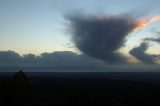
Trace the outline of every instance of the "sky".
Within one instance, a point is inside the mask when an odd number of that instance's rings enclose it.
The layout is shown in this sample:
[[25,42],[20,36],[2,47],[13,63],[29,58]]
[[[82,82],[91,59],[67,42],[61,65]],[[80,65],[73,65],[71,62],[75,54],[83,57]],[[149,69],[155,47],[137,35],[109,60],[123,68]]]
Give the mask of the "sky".
[[[110,60],[118,59],[122,63],[122,59],[119,58],[117,53],[112,53],[118,50],[123,54],[127,56],[128,60],[135,62],[140,61],[143,63],[154,63],[153,58],[158,60],[160,52],[159,42],[154,40],[143,40],[146,38],[158,38],[160,21],[159,18],[151,22],[147,21],[155,17],[160,16],[160,9],[159,5],[160,1],[156,0],[100,0],[61,0],[0,0],[0,52],[12,53],[12,50],[19,55],[22,56],[30,53],[36,56],[42,56],[43,53],[50,53],[57,52],[70,51],[74,53],[79,56],[80,53],[90,56],[108,63],[115,64],[115,61]],[[126,34],[125,36],[122,34],[123,41],[119,41],[114,49],[111,44],[108,48],[106,46],[107,51],[96,49],[101,46],[92,43],[97,42],[93,40],[88,40],[85,42],[86,39],[80,35],[77,34],[80,30],[75,28],[81,28],[82,31],[88,33],[93,33],[88,31],[93,27],[86,27],[87,31],[82,28],[83,25],[88,26],[87,21],[93,24],[94,28],[103,27],[100,23],[100,19],[107,20],[103,22],[109,23],[110,19],[109,16],[116,18],[110,21],[120,22],[121,17],[125,17],[124,22],[129,22],[128,16],[133,22],[131,25],[135,26],[129,30],[124,30]],[[139,27],[134,24],[141,23],[144,21],[148,24],[136,30],[133,30]],[[99,50],[99,52],[103,52],[104,56],[96,51],[94,55],[91,49]],[[89,44],[93,44],[94,48],[87,46],[85,46]],[[82,41],[77,41],[77,38],[85,40]],[[119,24],[125,27],[128,25],[123,24]],[[111,43],[106,42],[104,46]],[[86,36],[90,39],[90,34]],[[77,26],[72,25],[76,22]],[[123,47],[121,43],[125,43]],[[115,37],[119,34],[114,32],[116,34]],[[109,24],[110,26],[115,22]],[[89,17],[92,21],[88,20]],[[109,26],[103,26],[106,28]],[[107,29],[104,29],[104,33]],[[96,33],[99,33],[98,29]],[[81,31],[82,36],[84,34]],[[107,38],[106,41],[110,41]],[[99,38],[99,43],[101,40]],[[108,58],[113,56],[113,58]],[[100,18],[98,21],[97,18]],[[87,42],[92,41],[89,43]]]

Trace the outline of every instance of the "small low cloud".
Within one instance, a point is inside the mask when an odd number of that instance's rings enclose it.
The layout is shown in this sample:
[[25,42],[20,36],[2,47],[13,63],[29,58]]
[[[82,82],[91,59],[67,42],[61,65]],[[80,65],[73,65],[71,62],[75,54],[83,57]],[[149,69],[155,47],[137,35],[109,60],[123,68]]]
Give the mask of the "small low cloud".
[[78,55],[78,54],[68,51],[59,51],[51,53],[43,53],[39,56],[37,56],[33,54],[28,54],[21,56],[17,53],[13,51],[1,51],[0,54],[0,67],[33,67],[45,67],[62,68],[75,68],[73,67],[82,68],[86,68],[99,67],[100,64],[101,66],[100,62],[95,59],[94,59],[83,54]]
[[157,57],[158,59],[159,55],[157,55],[147,54],[146,51],[148,49],[149,45],[147,42],[143,42],[142,44],[141,42],[141,45],[132,49],[129,53],[143,63],[150,64],[156,64],[155,60],[156,60]]
[[160,38],[145,38],[144,41],[155,42],[159,43],[160,45]]

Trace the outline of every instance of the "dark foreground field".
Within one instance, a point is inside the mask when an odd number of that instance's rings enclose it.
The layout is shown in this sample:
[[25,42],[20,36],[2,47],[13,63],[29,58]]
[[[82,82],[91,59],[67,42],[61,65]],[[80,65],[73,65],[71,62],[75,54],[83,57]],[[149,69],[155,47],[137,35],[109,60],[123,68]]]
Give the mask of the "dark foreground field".
[[14,75],[10,76],[1,76],[0,81],[0,106],[160,106],[160,87],[159,83],[153,83],[149,82],[132,80],[120,79],[107,78],[103,76],[94,76],[98,74],[89,73],[85,74],[78,74],[70,73],[66,74],[62,73],[53,73],[52,72],[53,76],[46,76],[42,74],[40,75],[34,75],[26,76],[23,72],[19,72]]

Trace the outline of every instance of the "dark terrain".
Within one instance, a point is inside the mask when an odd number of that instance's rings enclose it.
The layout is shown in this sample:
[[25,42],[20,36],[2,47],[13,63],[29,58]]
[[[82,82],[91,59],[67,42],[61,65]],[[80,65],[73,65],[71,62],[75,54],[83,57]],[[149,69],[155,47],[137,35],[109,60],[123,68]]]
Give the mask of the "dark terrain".
[[54,74],[49,76],[41,75],[31,75],[24,73],[21,71],[11,76],[1,76],[0,81],[0,106],[160,106],[160,83],[154,83],[142,81],[137,81],[122,79],[117,79],[107,78],[100,76],[94,76],[98,74],[90,73],[85,74],[63,73],[51,73]]

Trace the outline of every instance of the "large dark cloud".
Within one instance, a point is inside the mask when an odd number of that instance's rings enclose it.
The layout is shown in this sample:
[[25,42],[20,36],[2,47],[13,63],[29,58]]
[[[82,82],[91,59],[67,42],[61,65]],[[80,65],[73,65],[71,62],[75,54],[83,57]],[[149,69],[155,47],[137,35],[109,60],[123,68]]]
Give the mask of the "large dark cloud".
[[10,67],[23,67],[45,67],[62,68],[92,68],[99,67],[100,63],[96,60],[87,56],[82,54],[80,55],[77,54],[69,51],[64,51],[49,53],[44,53],[39,56],[35,56],[34,54],[27,54],[23,56],[21,56],[17,53],[13,51],[1,51],[0,54],[0,68],[5,67],[9,68]]
[[147,42],[143,42],[142,44],[141,42],[141,45],[132,49],[129,53],[133,56],[135,57],[139,60],[144,63],[151,64],[155,64],[155,62],[156,64],[155,59],[159,57],[159,55],[155,55],[147,54],[146,51],[147,50],[149,46]]
[[136,28],[136,26],[135,21],[127,17],[122,16],[113,16],[97,17],[93,17],[87,16],[89,17],[82,16],[78,15],[80,16],[71,16],[67,17],[70,23],[69,25],[71,33],[73,37],[73,40],[78,49],[82,51],[84,53],[95,58],[99,59],[108,63],[114,64],[121,63],[126,63],[126,61],[124,57],[119,53],[116,52],[119,48],[123,46],[125,39],[126,36],[132,31]]

